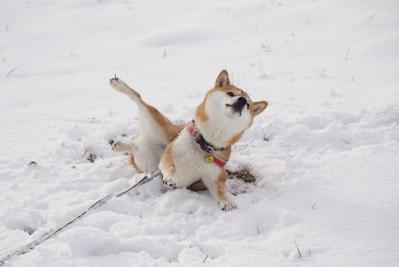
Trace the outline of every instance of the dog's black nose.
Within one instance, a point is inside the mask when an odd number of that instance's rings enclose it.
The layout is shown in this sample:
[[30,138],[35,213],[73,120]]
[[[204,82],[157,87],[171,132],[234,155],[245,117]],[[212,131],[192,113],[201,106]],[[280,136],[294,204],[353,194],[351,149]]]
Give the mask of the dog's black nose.
[[244,97],[239,97],[237,100],[232,106],[235,112],[239,112],[241,115],[241,112],[243,108],[247,103],[247,99]]
[[239,97],[237,101],[239,104],[243,106],[247,103],[247,99],[243,97]]

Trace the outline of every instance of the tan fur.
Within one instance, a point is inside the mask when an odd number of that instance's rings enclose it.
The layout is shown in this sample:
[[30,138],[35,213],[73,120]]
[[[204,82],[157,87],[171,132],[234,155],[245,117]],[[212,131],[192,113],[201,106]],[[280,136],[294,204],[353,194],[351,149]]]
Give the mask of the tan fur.
[[228,85],[230,85],[230,81],[229,76],[227,70],[225,70],[225,69],[221,71],[217,77],[215,83],[215,88],[218,87],[222,87]]
[[202,103],[198,106],[195,117],[197,121],[202,122],[206,122],[208,119],[208,117],[205,111],[205,105],[206,97],[205,97]]
[[183,128],[182,126],[177,125],[173,123],[155,108],[147,104],[145,104],[146,106],[153,118],[159,125],[163,131],[166,138],[168,142],[172,142]]
[[223,169],[222,170],[221,168],[220,173],[217,179],[216,186],[217,190],[217,194],[220,200],[226,201],[226,190],[225,183],[228,177],[228,173]]
[[207,98],[209,94],[215,91],[220,91],[227,92],[235,88],[234,86],[229,86],[228,84],[228,86],[213,88],[209,90],[208,91],[205,96],[203,100],[198,107],[196,111],[195,117],[197,121],[202,122],[206,122],[208,119],[208,117],[205,110],[205,105]]
[[254,117],[262,112],[268,106],[268,102],[267,101],[263,101],[253,102],[251,100],[250,107],[251,115]]
[[245,131],[243,131],[239,133],[235,135],[234,135],[229,139],[228,144],[229,142],[229,147],[230,147],[236,143],[241,137],[244,132]]
[[143,101],[140,94],[136,90],[129,86],[121,80],[116,77],[110,80],[110,85],[115,89],[122,93],[127,95],[135,102],[140,106],[145,108],[148,112],[155,123],[163,133],[164,138],[165,138],[167,143],[168,143],[174,140],[183,127],[180,126],[173,123],[166,117],[160,112],[157,109]]
[[227,147],[223,150],[221,151],[217,151],[217,156],[218,156],[222,159],[226,161],[228,161],[230,157],[231,153],[231,147],[229,147],[231,146]]
[[161,165],[160,167],[168,172],[167,174],[170,175],[174,173],[175,169],[174,163],[173,162],[172,151],[174,142],[171,142],[166,148],[162,156],[161,161]]
[[143,171],[139,169],[137,165],[134,160],[134,156],[133,156],[132,152],[128,152],[128,160],[131,165],[135,168],[138,173],[142,173]]
[[[205,108],[205,104],[207,100],[208,95],[215,91],[219,91],[225,93],[232,92],[238,96],[242,96],[247,98],[250,112],[252,119],[250,123],[248,129],[252,124],[252,122],[255,116],[262,112],[266,108],[268,104],[266,101],[253,102],[249,95],[244,91],[229,83],[230,84],[220,87],[216,87],[209,90],[208,91],[200,105],[197,108],[195,117],[197,122],[206,122],[208,119]],[[244,131],[236,134],[232,136],[228,142],[228,145],[231,146],[238,142],[244,132]],[[225,70],[221,71],[224,72]]]
[[[140,107],[140,124],[145,123],[141,130],[141,137],[135,140],[132,145],[126,144],[118,144],[115,149],[121,151],[131,149],[135,151],[133,156],[132,151],[128,151],[129,161],[139,173],[143,167],[146,171],[154,171],[157,167],[162,171],[164,184],[170,187],[189,187],[194,184],[198,185],[201,180],[224,211],[237,207],[227,190],[225,185],[228,175],[225,169],[214,164],[205,162],[203,152],[198,147],[188,130],[179,125],[173,123],[155,108],[145,103],[141,98],[140,94],[116,77],[110,80],[110,85],[116,90],[130,97]],[[268,106],[266,101],[253,102],[246,92],[231,84],[227,70],[222,70],[217,77],[214,87],[208,91],[196,110],[195,119],[198,129],[207,141],[217,147],[223,147],[223,150],[214,152],[216,156],[226,161],[230,158],[232,147],[241,137],[246,129],[250,127],[255,116],[261,113]],[[241,104],[239,114],[236,110],[237,103]],[[240,97],[245,97],[247,106],[245,104]],[[152,166],[147,170],[147,164]],[[223,110],[219,104],[223,105]]]
[[141,101],[142,103],[147,109],[153,118],[163,131],[163,133],[168,142],[172,142],[183,128],[182,126],[177,125],[173,123],[160,112],[159,111],[159,110],[148,104],[143,101],[138,93],[132,89]]

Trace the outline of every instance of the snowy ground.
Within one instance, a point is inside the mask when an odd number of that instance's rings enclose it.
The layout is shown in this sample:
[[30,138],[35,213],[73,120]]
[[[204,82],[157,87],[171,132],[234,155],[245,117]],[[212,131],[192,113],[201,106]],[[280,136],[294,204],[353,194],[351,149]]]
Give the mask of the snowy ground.
[[[135,192],[110,202],[30,253],[7,262],[6,266],[165,266],[169,265],[254,266],[399,266],[399,3],[395,0],[373,1],[293,0],[245,1],[150,1],[76,0],[72,1],[26,0],[1,0],[0,9],[0,257],[38,237],[47,230],[65,222],[103,195],[119,190],[133,183],[137,178],[124,157],[110,150],[109,139],[129,139],[139,131],[135,123],[136,109],[128,99],[112,90],[106,83],[114,72],[141,92],[144,98],[175,120],[188,120],[222,67],[230,70],[234,83],[248,91],[255,100],[268,100],[269,106],[235,147],[229,168],[249,166],[258,177],[258,183],[245,187],[230,181],[230,190],[243,189],[247,192],[234,197],[239,209],[226,213],[221,211],[207,192],[197,193],[186,190],[165,191],[157,180],[147,184]],[[93,164],[86,159],[90,153],[98,155]],[[299,257],[295,241],[301,253]]]

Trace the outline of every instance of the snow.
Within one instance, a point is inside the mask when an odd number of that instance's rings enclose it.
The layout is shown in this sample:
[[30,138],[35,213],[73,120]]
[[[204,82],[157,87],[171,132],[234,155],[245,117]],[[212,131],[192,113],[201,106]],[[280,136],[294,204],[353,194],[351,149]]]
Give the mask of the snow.
[[[128,140],[138,133],[134,104],[108,87],[108,79],[115,73],[139,91],[148,102],[159,108],[174,120],[187,121],[222,68],[227,68],[234,83],[248,91],[254,100],[268,100],[269,106],[235,147],[229,169],[249,167],[259,180],[253,186],[229,180],[229,191],[241,192],[234,197],[239,209],[222,213],[207,192],[198,193],[187,190],[165,190],[159,181],[153,181],[120,198],[114,199],[27,254],[9,260],[5,266],[166,266],[170,265],[251,266],[398,266],[399,262],[399,67],[399,4],[396,0],[368,1],[299,0],[243,1],[143,1],[89,0],[55,1],[36,0],[20,1],[3,0],[0,4],[0,139],[0,256],[4,256],[77,215],[99,198],[132,185],[138,177],[125,158],[110,149],[109,140]],[[94,163],[87,160],[95,154]]]

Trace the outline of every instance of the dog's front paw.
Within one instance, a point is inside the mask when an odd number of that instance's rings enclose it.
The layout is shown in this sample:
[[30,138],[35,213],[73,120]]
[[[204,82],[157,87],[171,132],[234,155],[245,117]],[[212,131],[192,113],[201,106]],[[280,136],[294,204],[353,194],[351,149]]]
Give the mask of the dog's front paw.
[[224,211],[228,211],[236,208],[236,206],[234,202],[230,200],[226,199],[224,200],[219,200],[218,202],[218,206]]
[[172,176],[168,175],[169,176],[164,176],[162,180],[162,183],[167,187],[171,189],[175,189],[177,186],[176,187],[176,182],[174,180]]

